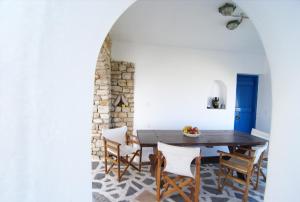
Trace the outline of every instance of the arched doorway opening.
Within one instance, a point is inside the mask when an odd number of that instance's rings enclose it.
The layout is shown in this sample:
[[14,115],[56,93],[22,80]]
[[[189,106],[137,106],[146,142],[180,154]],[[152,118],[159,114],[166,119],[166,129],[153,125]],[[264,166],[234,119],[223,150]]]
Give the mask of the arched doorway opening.
[[[137,90],[136,92],[138,97],[147,97],[152,99],[150,100],[144,100],[140,99],[137,103],[138,106],[136,114],[137,115],[136,119],[141,120],[137,117],[142,117],[141,116],[138,111],[145,113],[145,112],[142,108],[147,110],[147,108],[154,113],[148,113],[152,119],[149,119],[144,122],[134,122],[137,128],[150,128],[154,127],[167,128],[173,128],[177,129],[181,127],[184,123],[178,121],[182,118],[182,114],[187,120],[187,122],[193,122],[193,124],[201,124],[201,128],[209,129],[215,127],[209,124],[212,120],[206,122],[200,121],[195,121],[195,115],[191,119],[187,118],[193,114],[193,109],[189,110],[185,115],[181,110],[180,113],[173,111],[177,104],[178,107],[182,101],[177,101],[173,98],[177,96],[178,89],[180,91],[185,88],[186,89],[196,84],[198,88],[194,88],[188,93],[197,91],[204,92],[205,95],[211,93],[209,92],[210,86],[205,85],[207,83],[197,83],[197,79],[193,78],[193,76],[189,79],[194,80],[190,83],[188,83],[187,80],[183,80],[183,88],[178,85],[173,85],[177,83],[175,80],[172,80],[171,77],[175,78],[177,81],[181,80],[181,76],[184,75],[186,69],[181,69],[173,63],[178,63],[184,67],[185,63],[181,63],[177,59],[176,62],[172,63],[180,73],[176,73],[176,71],[169,73],[167,71],[172,71],[170,68],[164,69],[160,66],[156,64],[159,68],[154,70],[153,72],[144,70],[141,71],[146,71],[144,76],[141,74],[137,75],[137,82],[136,86]],[[221,118],[213,121],[221,124],[218,127],[229,129],[232,127],[232,116],[232,110],[234,107],[235,102],[234,95],[235,91],[233,90],[235,87],[234,78],[232,78],[232,74],[242,73],[251,74],[264,74],[260,71],[251,68],[247,69],[239,69],[232,72],[226,72],[218,71],[218,67],[222,65],[225,66],[231,66],[228,64],[224,63],[224,60],[221,60],[216,63],[212,64],[206,61],[206,65],[212,67],[217,66],[217,70],[213,71],[213,77],[208,82],[221,79],[222,83],[228,84],[228,89],[229,94],[228,99],[228,105],[226,109],[228,114]],[[191,47],[184,47],[185,54],[179,54],[182,50],[178,51],[170,50],[170,44],[167,44],[167,47],[163,51],[156,47],[147,47],[143,46],[142,49],[144,55],[149,55],[149,49],[154,52],[171,52],[179,58],[182,57],[186,59],[180,59],[186,62],[188,59],[187,55],[192,55],[194,54],[198,56],[203,60],[203,58],[217,58],[221,55],[209,50],[210,54],[204,51],[197,53],[187,50]],[[118,42],[118,46],[115,46],[115,52],[119,47],[119,52],[114,55],[117,59],[121,58],[121,60],[130,58],[134,58],[134,56],[126,53],[131,53],[135,51],[132,45],[130,51],[127,50],[128,44],[122,44]],[[148,75],[151,80],[151,74],[157,76],[156,80],[159,85],[155,86],[152,88],[148,86],[143,86],[143,88],[147,88],[148,92],[150,91],[154,95],[154,98],[148,94],[142,93],[141,92],[142,87],[138,86],[141,84],[142,79],[144,84],[146,78],[145,75]],[[266,64],[263,64],[265,58],[256,58],[256,54],[254,57],[250,54],[241,56],[243,62],[247,61],[258,61],[255,65],[260,66],[260,67],[266,65],[264,71],[268,72]],[[174,114],[170,122],[163,121],[165,120],[169,120],[169,118],[164,116],[157,122],[155,122],[154,117],[163,109],[159,106],[164,106],[163,110],[168,114]],[[205,64],[201,63],[195,64],[191,63],[187,63],[193,67],[188,70],[192,70],[192,75],[198,75],[202,72],[194,71],[196,66],[197,65],[201,66]],[[161,96],[160,99],[155,99],[160,96],[155,96],[157,95],[163,95],[165,91],[166,93],[165,85],[161,85],[165,82],[171,86],[167,87],[168,89],[168,99],[165,96],[163,100]],[[146,62],[145,58],[140,58],[133,62],[140,62],[139,65],[140,65],[142,60]],[[233,58],[234,56],[226,53],[225,57],[229,60],[234,61],[227,58]],[[200,113],[206,113],[206,116],[212,113],[206,109]],[[197,106],[197,103],[191,102],[187,105],[192,106]],[[159,74],[154,74],[158,72],[158,69],[163,76],[163,78],[159,78]],[[207,100],[207,96],[202,96],[206,98],[201,105],[205,105]],[[164,66],[171,66],[166,61],[162,60],[164,62]],[[243,63],[230,64],[233,66],[237,66]],[[141,51],[141,45],[135,50]],[[148,60],[157,60],[155,56]],[[156,92],[159,87],[163,90],[159,92]],[[229,122],[224,124],[224,120],[229,120]],[[221,77],[225,75],[225,83],[223,78]],[[202,90],[201,86],[206,86],[206,90],[204,87]],[[193,57],[188,60],[195,60]],[[192,97],[187,97],[186,101]],[[248,66],[254,66],[253,63]],[[269,108],[268,110],[269,114],[271,111]],[[207,73],[202,79],[207,76]],[[151,83],[150,80],[146,83]],[[166,78],[171,79],[167,81]],[[227,116],[229,119],[224,118]],[[172,106],[170,107],[165,107],[166,106]],[[217,15],[219,13],[214,13]],[[172,125],[175,123],[177,125]],[[165,60],[169,60],[169,58]],[[141,66],[136,67],[138,68]],[[270,128],[270,126],[267,127]]]
[[[103,40],[114,22],[135,0],[111,1],[107,0],[99,1],[90,0],[69,2],[63,0],[58,4],[44,1],[40,3],[29,1],[26,5],[12,1],[3,4],[0,8],[3,15],[8,17],[1,18],[1,23],[4,27],[1,37],[3,59],[0,63],[4,69],[5,74],[1,74],[1,98],[4,104],[1,113],[5,116],[1,121],[1,129],[5,135],[5,141],[2,141],[4,159],[8,166],[4,166],[1,185],[4,191],[0,196],[3,201],[13,200],[38,201],[83,201],[90,200],[90,160],[90,146],[92,87],[96,58],[99,51],[99,43]],[[264,45],[270,66],[273,92],[272,128],[271,147],[269,159],[268,182],[266,192],[266,201],[294,201],[298,196],[298,159],[299,137],[298,128],[300,117],[299,109],[296,104],[300,97],[298,88],[300,84],[299,75],[300,60],[299,56],[300,30],[298,24],[300,3],[293,0],[277,1],[267,1],[255,0],[251,1],[237,0],[235,1],[246,11],[257,29]],[[12,93],[11,88],[18,89]],[[25,125],[31,127],[27,131]],[[20,120],[15,117],[21,115]]]

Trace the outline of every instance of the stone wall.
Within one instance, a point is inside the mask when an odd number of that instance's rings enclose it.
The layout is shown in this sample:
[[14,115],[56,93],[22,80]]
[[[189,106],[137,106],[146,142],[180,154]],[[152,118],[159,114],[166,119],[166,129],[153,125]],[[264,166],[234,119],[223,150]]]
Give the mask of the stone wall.
[[[92,125],[92,153],[94,160],[98,160],[103,154],[103,144],[101,130],[104,128],[114,128],[124,126],[128,127],[128,134],[132,134],[133,128],[134,100],[134,64],[132,63],[121,61],[111,61],[111,40],[109,36],[107,36],[101,48],[97,61],[95,73],[94,90],[93,112]],[[120,102],[115,105],[117,97],[123,97]]]
[[133,130],[133,125],[134,103],[134,64],[132,63],[121,61],[111,61],[111,66],[112,70],[111,73],[111,95],[112,99],[111,116],[111,125],[114,129],[115,127],[128,126],[128,130],[127,134],[132,134]]
[[110,128],[110,122],[111,116],[110,118],[111,98],[111,40],[109,36],[107,36],[101,48],[97,61],[95,73],[94,92],[93,110],[92,129],[92,155],[101,156],[101,148],[103,144],[101,137],[101,132],[102,128]]

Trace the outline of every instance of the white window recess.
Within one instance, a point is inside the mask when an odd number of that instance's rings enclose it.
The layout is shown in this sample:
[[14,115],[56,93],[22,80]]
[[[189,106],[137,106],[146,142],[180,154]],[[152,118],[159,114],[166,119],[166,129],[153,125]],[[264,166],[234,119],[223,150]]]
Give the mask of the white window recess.
[[[214,80],[211,86],[210,93],[207,100],[207,108],[210,109],[226,109],[227,95],[227,88],[224,82],[220,80]],[[218,107],[215,106],[214,108],[213,103],[213,99],[214,99],[217,98],[219,99],[218,106]]]

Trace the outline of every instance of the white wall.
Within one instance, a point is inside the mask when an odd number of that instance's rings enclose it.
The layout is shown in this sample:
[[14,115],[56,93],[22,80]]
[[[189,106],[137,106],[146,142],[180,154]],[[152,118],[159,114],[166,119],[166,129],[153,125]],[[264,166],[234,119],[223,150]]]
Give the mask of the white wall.
[[271,126],[272,104],[271,80],[270,69],[266,67],[266,72],[263,74],[259,75],[259,81],[258,92],[257,105],[256,124],[256,128],[260,130],[265,132],[270,133]]
[[[300,58],[300,51],[299,47],[300,41],[300,28],[298,21],[300,18],[300,13],[296,11],[300,10],[300,1],[287,0],[271,1],[251,1],[235,0],[243,8],[257,28],[262,40],[270,66],[272,87],[272,113],[271,134],[268,167],[268,178],[266,190],[265,201],[269,202],[274,201],[278,202],[291,201],[296,201],[298,197],[300,176],[296,174],[300,165],[299,154],[299,144],[300,140],[299,131],[300,109],[291,104],[292,100],[300,100],[299,88],[300,84],[299,74]],[[284,28],[278,28],[279,24],[284,24]]]
[[0,38],[0,159],[0,202],[63,202],[92,201],[91,170],[91,122],[94,73],[98,54],[103,40],[116,19],[132,1],[119,1],[101,0],[71,1],[59,1],[29,0],[25,1],[0,1],[0,23],[1,27]]
[[[185,125],[190,124],[198,126],[202,129],[233,129],[234,123],[234,114],[236,90],[236,77],[237,73],[252,74],[261,74],[265,73],[267,68],[264,54],[215,51],[190,49],[164,46],[154,46],[142,44],[137,44],[115,41],[113,41],[112,50],[112,55],[113,59],[130,61],[136,63],[135,86],[135,129],[143,129],[158,128],[165,129],[180,129]],[[211,90],[214,80],[222,80],[227,88],[227,105],[225,110],[215,110],[207,109],[207,99],[211,94]],[[271,90],[262,88],[259,96],[264,97],[263,90]],[[263,76],[260,80],[264,81]]]
[[[262,74],[267,71],[266,60],[264,53],[247,53],[189,49],[166,46],[158,46],[121,42],[112,40],[112,58],[118,60],[122,60],[134,62],[136,66],[135,81],[135,106],[134,129],[181,129],[186,125],[192,125],[204,130],[217,129],[232,130],[234,127],[234,118],[236,91],[236,79],[237,73],[252,74]],[[217,110],[207,109],[207,99],[211,94],[212,87],[215,80],[222,80],[226,86],[227,90],[227,105],[225,110]],[[206,156],[208,155],[217,156],[217,150],[221,148],[214,148],[214,150],[210,149],[204,149],[202,154]],[[265,98],[264,90],[271,90],[262,88],[261,98],[259,100],[268,102],[271,97]]]
[[[90,159],[90,135],[91,109],[93,86],[93,73],[98,52],[101,44],[113,23],[133,1],[129,0],[115,1],[110,0],[94,1],[90,0],[69,2],[65,1],[43,3],[29,0],[25,3],[17,3],[13,1],[1,2],[0,11],[0,23],[1,27],[0,38],[0,110],[0,133],[1,137],[0,148],[0,201],[22,201],[26,202],[39,201],[49,202],[56,201],[91,201]],[[298,151],[300,139],[299,130],[300,110],[291,106],[291,100],[300,100],[299,88],[300,82],[299,78],[300,54],[298,45],[300,41],[300,29],[298,23],[300,6],[299,2],[290,0],[278,1],[266,1],[256,0],[251,2],[238,0],[239,5],[247,12],[261,36],[264,44],[271,69],[272,93],[273,98],[272,123],[266,196],[265,201],[269,202],[274,201],[278,202],[295,201],[298,197],[298,184],[300,177],[297,173],[300,165],[298,155]]]

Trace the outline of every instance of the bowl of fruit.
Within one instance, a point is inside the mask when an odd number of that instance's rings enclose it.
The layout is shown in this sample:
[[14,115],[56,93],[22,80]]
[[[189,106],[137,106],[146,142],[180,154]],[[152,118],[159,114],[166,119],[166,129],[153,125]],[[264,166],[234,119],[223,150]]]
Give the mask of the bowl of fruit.
[[182,131],[185,136],[192,137],[198,137],[200,134],[200,132],[198,128],[196,127],[189,126],[185,126],[182,130]]

